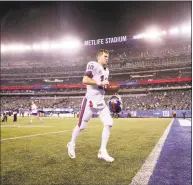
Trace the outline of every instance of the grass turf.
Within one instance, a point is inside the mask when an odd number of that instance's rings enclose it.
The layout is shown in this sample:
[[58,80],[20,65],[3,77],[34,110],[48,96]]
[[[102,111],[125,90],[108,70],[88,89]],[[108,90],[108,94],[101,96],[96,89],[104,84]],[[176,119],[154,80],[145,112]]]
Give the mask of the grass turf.
[[[89,122],[88,129],[82,131],[76,143],[76,159],[71,159],[68,157],[66,145],[71,137],[72,131],[77,122],[77,118],[44,118],[44,124],[40,123],[38,119],[33,119],[33,124],[29,126],[29,118],[19,118],[18,122],[13,125],[18,125],[21,127],[1,127],[1,185],[54,185],[58,184],[63,185],[128,185],[131,181],[146,159],[172,119],[147,118],[129,119],[114,119],[114,123],[108,145],[108,151],[116,160],[111,164],[97,158],[97,155],[100,145],[103,126],[97,118],[93,119]],[[46,135],[41,135],[33,137],[22,138],[18,138],[14,140],[2,140],[3,139],[26,136],[52,132],[59,132]],[[1,123],[1,126],[12,125],[11,119],[8,123]],[[51,126],[49,127],[32,127],[34,126]]]

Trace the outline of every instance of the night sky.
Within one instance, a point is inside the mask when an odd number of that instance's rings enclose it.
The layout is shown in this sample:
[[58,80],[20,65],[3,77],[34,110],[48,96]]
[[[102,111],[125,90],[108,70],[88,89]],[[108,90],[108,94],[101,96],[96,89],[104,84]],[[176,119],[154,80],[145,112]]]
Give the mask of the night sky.
[[86,40],[124,35],[128,35],[132,36],[143,31],[148,26],[157,25],[163,29],[167,29],[171,26],[178,26],[185,22],[191,21],[191,1],[183,2],[184,1],[159,2],[142,2],[138,1],[134,2],[133,1],[123,2],[101,2],[103,1],[95,2],[28,2],[21,1],[23,2],[0,2],[0,17],[2,29],[1,30],[1,38],[3,42],[20,41],[30,42],[34,40],[52,39],[56,39],[62,36],[69,35],[76,35],[81,38]]

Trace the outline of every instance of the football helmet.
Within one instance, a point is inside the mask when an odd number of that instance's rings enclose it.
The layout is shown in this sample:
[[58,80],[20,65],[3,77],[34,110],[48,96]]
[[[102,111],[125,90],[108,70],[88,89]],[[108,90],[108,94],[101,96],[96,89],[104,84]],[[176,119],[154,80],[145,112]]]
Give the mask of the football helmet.
[[122,108],[122,101],[120,95],[116,94],[114,96],[113,94],[110,98],[108,103],[110,112],[114,113],[118,113],[121,112]]

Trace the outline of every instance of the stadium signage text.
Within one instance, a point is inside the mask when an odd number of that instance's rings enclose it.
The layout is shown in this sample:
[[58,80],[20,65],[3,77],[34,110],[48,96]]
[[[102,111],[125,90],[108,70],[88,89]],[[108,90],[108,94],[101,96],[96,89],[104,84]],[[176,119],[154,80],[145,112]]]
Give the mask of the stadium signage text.
[[94,40],[88,40],[84,42],[84,45],[89,46],[97,45],[108,44],[115,43],[126,42],[127,40],[127,36],[117,36],[119,37],[106,38]]

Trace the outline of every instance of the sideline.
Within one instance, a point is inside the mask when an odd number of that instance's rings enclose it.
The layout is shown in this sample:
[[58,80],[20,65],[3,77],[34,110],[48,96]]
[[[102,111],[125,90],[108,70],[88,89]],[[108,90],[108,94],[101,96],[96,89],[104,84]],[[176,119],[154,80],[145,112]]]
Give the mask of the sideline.
[[133,181],[129,184],[132,185],[147,185],[151,176],[152,175],[158,159],[160,155],[162,148],[168,135],[170,131],[170,129],[173,123],[174,119],[172,119],[172,120],[157,143],[154,148],[150,154],[147,158],[145,162],[137,173],[132,180]]

